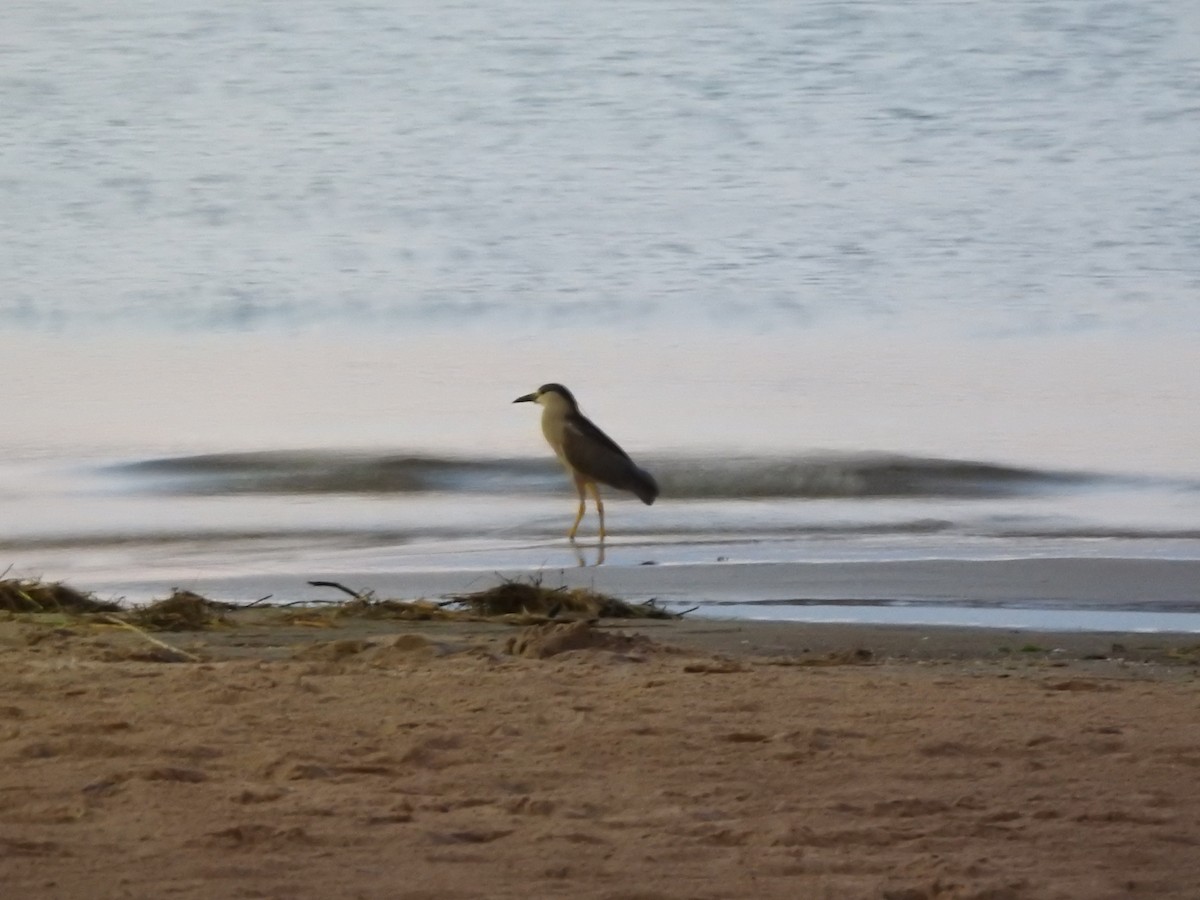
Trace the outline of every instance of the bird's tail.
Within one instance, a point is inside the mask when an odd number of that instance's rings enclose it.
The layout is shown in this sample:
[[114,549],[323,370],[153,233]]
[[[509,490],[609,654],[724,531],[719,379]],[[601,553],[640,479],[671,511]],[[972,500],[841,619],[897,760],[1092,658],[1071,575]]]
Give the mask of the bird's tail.
[[655,479],[647,471],[638,468],[631,487],[632,492],[646,505],[652,505],[659,494],[659,488]]

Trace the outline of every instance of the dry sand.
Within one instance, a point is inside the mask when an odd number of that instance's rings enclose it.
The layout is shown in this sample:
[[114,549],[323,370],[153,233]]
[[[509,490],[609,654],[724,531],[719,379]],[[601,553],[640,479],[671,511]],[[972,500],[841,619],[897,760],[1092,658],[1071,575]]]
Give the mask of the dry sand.
[[1038,635],[963,629],[899,629],[694,621],[552,626],[549,634],[491,625],[350,621],[335,629],[280,625],[265,618],[218,631],[162,637],[204,659],[174,664],[137,659],[158,652],[138,635],[116,628],[56,627],[0,620],[0,894],[6,898],[759,898],[1167,898],[1200,898],[1200,687],[1195,636]]

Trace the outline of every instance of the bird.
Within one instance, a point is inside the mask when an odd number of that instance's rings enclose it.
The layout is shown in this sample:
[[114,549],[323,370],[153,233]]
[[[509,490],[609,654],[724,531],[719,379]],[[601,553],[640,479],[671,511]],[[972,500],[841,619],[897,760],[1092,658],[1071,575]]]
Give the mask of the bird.
[[579,509],[567,537],[573,543],[586,508],[586,490],[591,489],[599,518],[599,538],[602,543],[605,539],[604,510],[598,484],[631,492],[647,505],[653,504],[660,491],[654,477],[636,465],[626,452],[580,411],[578,403],[569,389],[559,383],[547,383],[533,392],[517,398],[513,403],[533,402],[542,406],[541,427],[546,440],[573,479],[579,496]]

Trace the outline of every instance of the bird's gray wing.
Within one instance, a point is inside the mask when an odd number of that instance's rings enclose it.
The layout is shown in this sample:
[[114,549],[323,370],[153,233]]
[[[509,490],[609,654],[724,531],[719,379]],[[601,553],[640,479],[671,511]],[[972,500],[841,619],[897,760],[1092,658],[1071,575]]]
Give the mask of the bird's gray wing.
[[581,415],[571,415],[564,422],[563,451],[568,463],[576,470],[588,478],[617,489],[629,491],[638,496],[644,503],[651,504],[658,495],[658,486],[651,475],[638,467],[618,445],[588,419]]

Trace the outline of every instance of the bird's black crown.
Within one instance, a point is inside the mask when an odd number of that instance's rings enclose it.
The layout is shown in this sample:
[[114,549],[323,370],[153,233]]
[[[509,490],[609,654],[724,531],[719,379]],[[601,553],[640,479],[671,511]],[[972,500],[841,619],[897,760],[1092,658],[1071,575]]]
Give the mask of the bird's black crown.
[[548,383],[541,386],[538,390],[539,394],[549,393],[553,392],[558,394],[565,398],[573,407],[578,408],[577,402],[570,390],[563,385],[558,383]]

